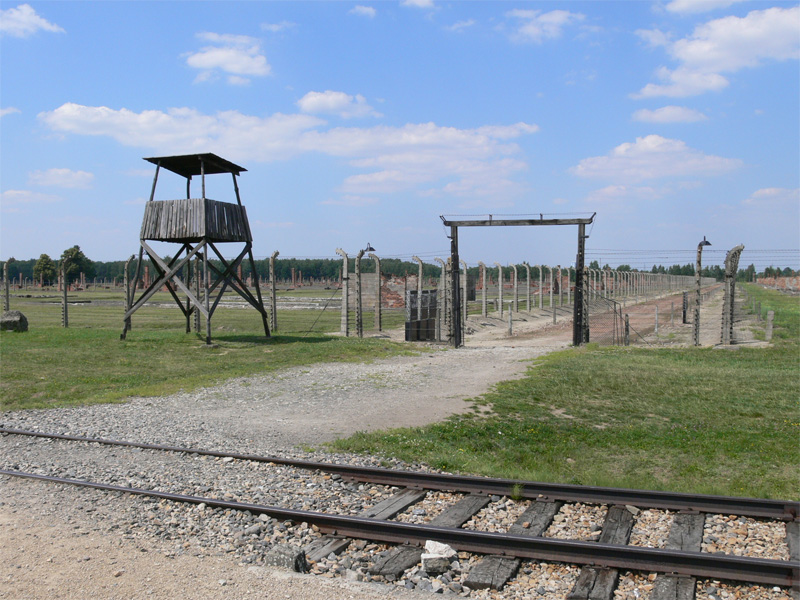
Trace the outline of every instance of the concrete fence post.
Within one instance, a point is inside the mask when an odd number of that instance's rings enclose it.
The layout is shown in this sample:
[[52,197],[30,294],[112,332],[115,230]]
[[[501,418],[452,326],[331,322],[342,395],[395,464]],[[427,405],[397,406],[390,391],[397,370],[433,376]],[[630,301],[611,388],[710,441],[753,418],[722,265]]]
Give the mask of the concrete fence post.
[[462,326],[465,326],[468,318],[468,266],[465,260],[459,260],[463,268],[463,272],[461,296],[462,307]]
[[513,312],[519,312],[519,306],[518,283],[518,275],[517,266],[514,264],[510,265],[513,272]]
[[485,318],[488,316],[487,301],[487,287],[486,264],[479,260],[480,275],[481,279],[482,297],[482,317]]
[[[133,296],[131,292],[129,278],[129,264],[135,257],[135,255],[131,255],[129,259],[125,262],[124,269],[124,279],[125,301],[125,313],[127,314],[131,307]],[[131,318],[130,316],[124,320],[124,329],[127,331],[131,330],[132,323]]]
[[343,257],[342,280],[342,304],[340,330],[341,335],[348,337],[349,335],[349,262],[347,253],[342,248],[337,248],[336,253]]
[[512,306],[510,306],[514,303],[510,301],[508,304],[509,304],[508,313],[508,323],[507,332],[509,337],[513,335],[512,316],[513,311],[512,310]]
[[567,304],[568,306],[571,302],[571,267],[568,266],[566,269],[567,277],[567,283],[566,287],[567,295]]
[[503,317],[503,283],[504,285],[502,266],[497,262],[493,263],[498,267],[498,302],[499,318],[502,319]]
[[66,266],[69,260],[63,259],[61,266],[61,273],[62,279],[64,283],[63,287],[62,306],[62,327],[68,328],[68,307],[67,296],[68,288],[66,272]]
[[421,259],[417,256],[413,256],[412,259],[418,263],[417,297],[417,320],[422,320],[422,302],[423,280],[423,263]]
[[557,264],[557,270],[558,294],[559,306],[563,306],[563,290],[562,271],[561,266]]
[[275,266],[275,261],[280,252],[276,250],[271,254],[269,261],[270,294],[271,321],[270,326],[272,331],[274,332],[278,330],[276,287]]
[[374,260],[376,267],[375,266],[376,274],[376,294],[374,320],[374,326],[379,332],[382,331],[382,286],[381,265],[379,257],[375,253],[371,253],[367,256]]
[[8,261],[6,261],[3,268],[4,290],[4,311],[10,311],[10,285],[8,273]]
[[549,303],[549,308],[553,315],[553,323],[555,323],[556,319],[555,307],[554,302],[554,271],[553,267],[548,267],[550,272]]
[[657,304],[656,303],[655,310],[655,334],[657,335],[659,331],[659,308]]
[[446,312],[446,303],[445,299],[446,289],[446,266],[444,260],[435,256],[434,261],[440,264],[441,272],[437,287],[437,302],[436,325],[436,338],[438,341],[442,341],[442,337],[444,316]]
[[543,310],[543,281],[544,265],[540,264],[538,265],[539,273],[539,291],[538,289],[539,295],[538,302],[540,310]]
[[530,266],[527,262],[523,262],[526,272],[526,309],[529,314],[531,311],[531,282],[530,277],[531,275],[530,270]]
[[773,331],[774,311],[768,311],[767,315],[765,335],[765,340],[769,342],[773,336]]
[[363,312],[362,291],[361,260],[365,252],[362,248],[358,253],[355,259],[356,291],[356,329],[357,337],[363,338]]

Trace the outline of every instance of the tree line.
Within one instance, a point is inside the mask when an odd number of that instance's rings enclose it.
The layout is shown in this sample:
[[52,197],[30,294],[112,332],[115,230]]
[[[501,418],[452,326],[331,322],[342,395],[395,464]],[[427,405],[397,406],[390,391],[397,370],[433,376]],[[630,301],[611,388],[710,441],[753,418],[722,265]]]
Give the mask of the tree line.
[[[67,280],[71,283],[80,279],[81,272],[88,282],[94,279],[123,281],[125,261],[91,261],[76,244],[65,250],[57,260],[44,253],[37,259],[19,260],[12,258],[0,262],[0,267],[8,266],[9,279],[18,279],[21,273],[24,279],[53,283],[57,281],[60,268],[66,259]],[[339,280],[343,263],[341,259],[306,259],[277,257],[275,261],[275,275],[277,280],[291,280],[293,268],[297,278],[301,275],[303,280]],[[595,259],[586,266],[592,269],[610,269],[623,272],[644,272],[675,275],[693,276],[696,272],[693,264],[665,266],[654,264],[651,270],[633,268],[626,263],[613,269],[607,264],[601,267]],[[383,258],[381,262],[381,270],[384,275],[399,277],[418,274],[418,263],[394,258]],[[747,268],[738,270],[737,281],[752,281],[754,276],[797,276],[800,272],[788,268],[768,267],[759,273],[751,263]],[[718,265],[711,265],[703,268],[700,275],[721,281],[724,277],[724,268]],[[254,261],[258,277],[266,281],[269,275],[269,258]],[[438,264],[423,263],[423,277],[439,277],[441,269]],[[365,273],[375,272],[375,261],[363,257],[360,270]],[[498,278],[498,268],[487,266],[487,276],[495,280]],[[468,267],[468,274],[476,279],[480,272],[479,267]],[[243,277],[251,276],[249,263],[242,263]],[[531,266],[531,278],[539,280],[539,267]],[[158,272],[148,259],[144,259],[143,264],[149,265],[151,276]],[[355,260],[352,256],[349,260],[349,272],[355,272]],[[524,273],[524,265],[517,264],[518,272]],[[216,267],[220,267],[219,261],[212,260]],[[571,276],[574,281],[574,268]],[[546,268],[544,275],[549,275]],[[167,255],[166,262],[171,260]]]

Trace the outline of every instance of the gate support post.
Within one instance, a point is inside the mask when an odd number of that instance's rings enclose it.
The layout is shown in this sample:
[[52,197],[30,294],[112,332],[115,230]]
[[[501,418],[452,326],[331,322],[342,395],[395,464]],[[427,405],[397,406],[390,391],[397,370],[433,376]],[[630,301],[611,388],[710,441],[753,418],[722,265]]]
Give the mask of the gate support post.
[[451,246],[452,276],[451,280],[452,286],[451,308],[452,314],[452,343],[453,347],[457,348],[463,345],[461,312],[460,308],[462,300],[460,292],[460,262],[458,250],[458,231],[457,226],[451,224]]
[[573,310],[573,346],[579,346],[588,341],[588,329],[586,319],[584,301],[584,274],[585,252],[585,224],[578,224],[578,248],[576,257],[575,278],[575,292]]

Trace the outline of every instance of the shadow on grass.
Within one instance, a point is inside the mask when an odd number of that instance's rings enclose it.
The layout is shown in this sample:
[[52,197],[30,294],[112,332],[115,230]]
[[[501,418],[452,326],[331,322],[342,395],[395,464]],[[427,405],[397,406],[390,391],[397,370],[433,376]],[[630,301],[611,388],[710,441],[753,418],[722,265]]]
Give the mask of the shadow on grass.
[[[267,339],[264,335],[253,335],[221,334],[212,337],[212,343],[216,341],[232,343],[242,343],[267,346],[272,345],[280,345],[296,343],[307,343],[312,344],[332,342],[338,338],[317,334],[313,334],[308,336],[294,335],[273,335]],[[197,339],[203,341],[205,338],[201,335],[197,335]]]

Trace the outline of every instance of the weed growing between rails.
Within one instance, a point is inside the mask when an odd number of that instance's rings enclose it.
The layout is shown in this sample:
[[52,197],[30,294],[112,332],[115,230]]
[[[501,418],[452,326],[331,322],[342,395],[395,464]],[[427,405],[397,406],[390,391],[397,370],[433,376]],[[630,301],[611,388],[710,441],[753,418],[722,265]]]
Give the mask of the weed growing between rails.
[[794,499],[800,497],[799,450],[797,442],[800,431],[797,404],[800,388],[797,378],[798,341],[784,347],[740,348],[734,352],[707,349],[650,349],[585,347],[553,354],[541,359],[523,380],[502,383],[475,402],[475,412],[427,427],[358,435],[332,444],[335,449],[383,454],[411,462],[420,461],[442,469],[495,476],[566,483],[669,490],[683,492]]

